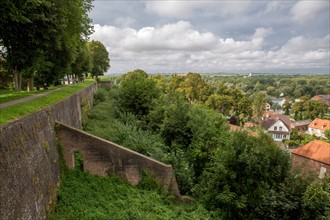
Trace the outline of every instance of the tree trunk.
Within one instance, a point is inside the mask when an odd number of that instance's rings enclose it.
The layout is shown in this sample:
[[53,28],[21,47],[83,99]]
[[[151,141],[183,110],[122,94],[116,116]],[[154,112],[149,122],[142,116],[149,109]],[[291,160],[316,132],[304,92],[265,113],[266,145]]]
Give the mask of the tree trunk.
[[69,74],[65,74],[67,75],[67,79],[69,85],[70,83],[70,81]]
[[15,86],[15,91],[18,92],[16,91],[21,91],[21,75],[17,70],[17,69],[16,67],[13,71],[14,78],[13,76],[13,78]]
[[33,78],[32,77],[28,79],[28,82],[27,91],[33,91],[34,87],[33,82]]
[[22,89],[22,75],[19,71],[18,76],[18,82],[19,90],[17,91],[21,91]]

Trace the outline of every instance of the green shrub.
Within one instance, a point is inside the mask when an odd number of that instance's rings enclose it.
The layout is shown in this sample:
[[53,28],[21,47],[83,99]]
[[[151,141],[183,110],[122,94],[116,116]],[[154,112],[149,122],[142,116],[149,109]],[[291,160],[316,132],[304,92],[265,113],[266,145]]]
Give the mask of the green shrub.
[[100,102],[104,102],[106,99],[107,94],[108,96],[108,91],[104,88],[98,88],[100,89],[96,90],[93,97],[94,97],[94,103],[96,104]]

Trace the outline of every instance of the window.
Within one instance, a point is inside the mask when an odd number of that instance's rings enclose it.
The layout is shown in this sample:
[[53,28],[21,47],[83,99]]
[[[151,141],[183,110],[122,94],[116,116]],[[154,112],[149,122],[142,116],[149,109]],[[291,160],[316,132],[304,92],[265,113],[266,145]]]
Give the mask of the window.
[[277,129],[277,126],[274,126],[274,131],[278,130]]
[[280,131],[282,131],[282,127],[280,125],[279,130]]

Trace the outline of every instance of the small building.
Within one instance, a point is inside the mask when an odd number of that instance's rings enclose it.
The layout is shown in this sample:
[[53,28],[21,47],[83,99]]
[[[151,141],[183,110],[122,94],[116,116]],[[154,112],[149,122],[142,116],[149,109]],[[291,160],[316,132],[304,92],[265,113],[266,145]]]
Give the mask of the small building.
[[291,116],[285,115],[274,115],[276,116],[271,116],[267,118],[265,118],[262,122],[262,126],[265,130],[269,131],[268,132],[272,137],[274,141],[280,141],[288,139],[290,139],[291,128],[290,117]]
[[323,178],[325,174],[330,175],[330,144],[319,140],[313,140],[307,144],[300,147],[296,149],[292,150],[292,166],[297,168],[301,168],[303,172],[311,172],[317,174],[319,178]]
[[324,102],[328,107],[330,110],[330,95],[328,94],[329,95],[324,94],[321,94],[317,95],[311,98],[311,100],[318,100]]
[[311,122],[311,120],[307,119],[309,120],[303,120],[295,121],[291,122],[291,129],[295,129],[300,132],[306,132],[308,130],[308,126]]
[[325,131],[330,129],[330,120],[328,120],[316,118],[308,125],[308,128],[307,133],[311,135],[317,135],[315,136],[326,138],[324,133]]

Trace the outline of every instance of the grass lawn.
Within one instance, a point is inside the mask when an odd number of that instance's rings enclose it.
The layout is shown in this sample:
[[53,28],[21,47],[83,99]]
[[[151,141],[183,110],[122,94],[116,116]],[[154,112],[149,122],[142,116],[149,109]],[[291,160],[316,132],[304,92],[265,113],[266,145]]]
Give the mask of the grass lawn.
[[63,90],[57,91],[51,94],[46,95],[41,97],[39,97],[30,101],[26,102],[0,109],[0,125],[7,123],[13,120],[27,115],[51,105],[56,103],[63,99],[84,88],[90,85],[96,81],[92,80],[87,80],[83,83],[80,83],[72,86]]
[[49,91],[59,88],[68,86],[70,85],[61,85],[57,86],[50,86],[48,90],[43,90],[25,91],[13,92],[9,90],[3,89],[0,90],[0,104],[12,101],[19,99],[36,94],[38,94]]

